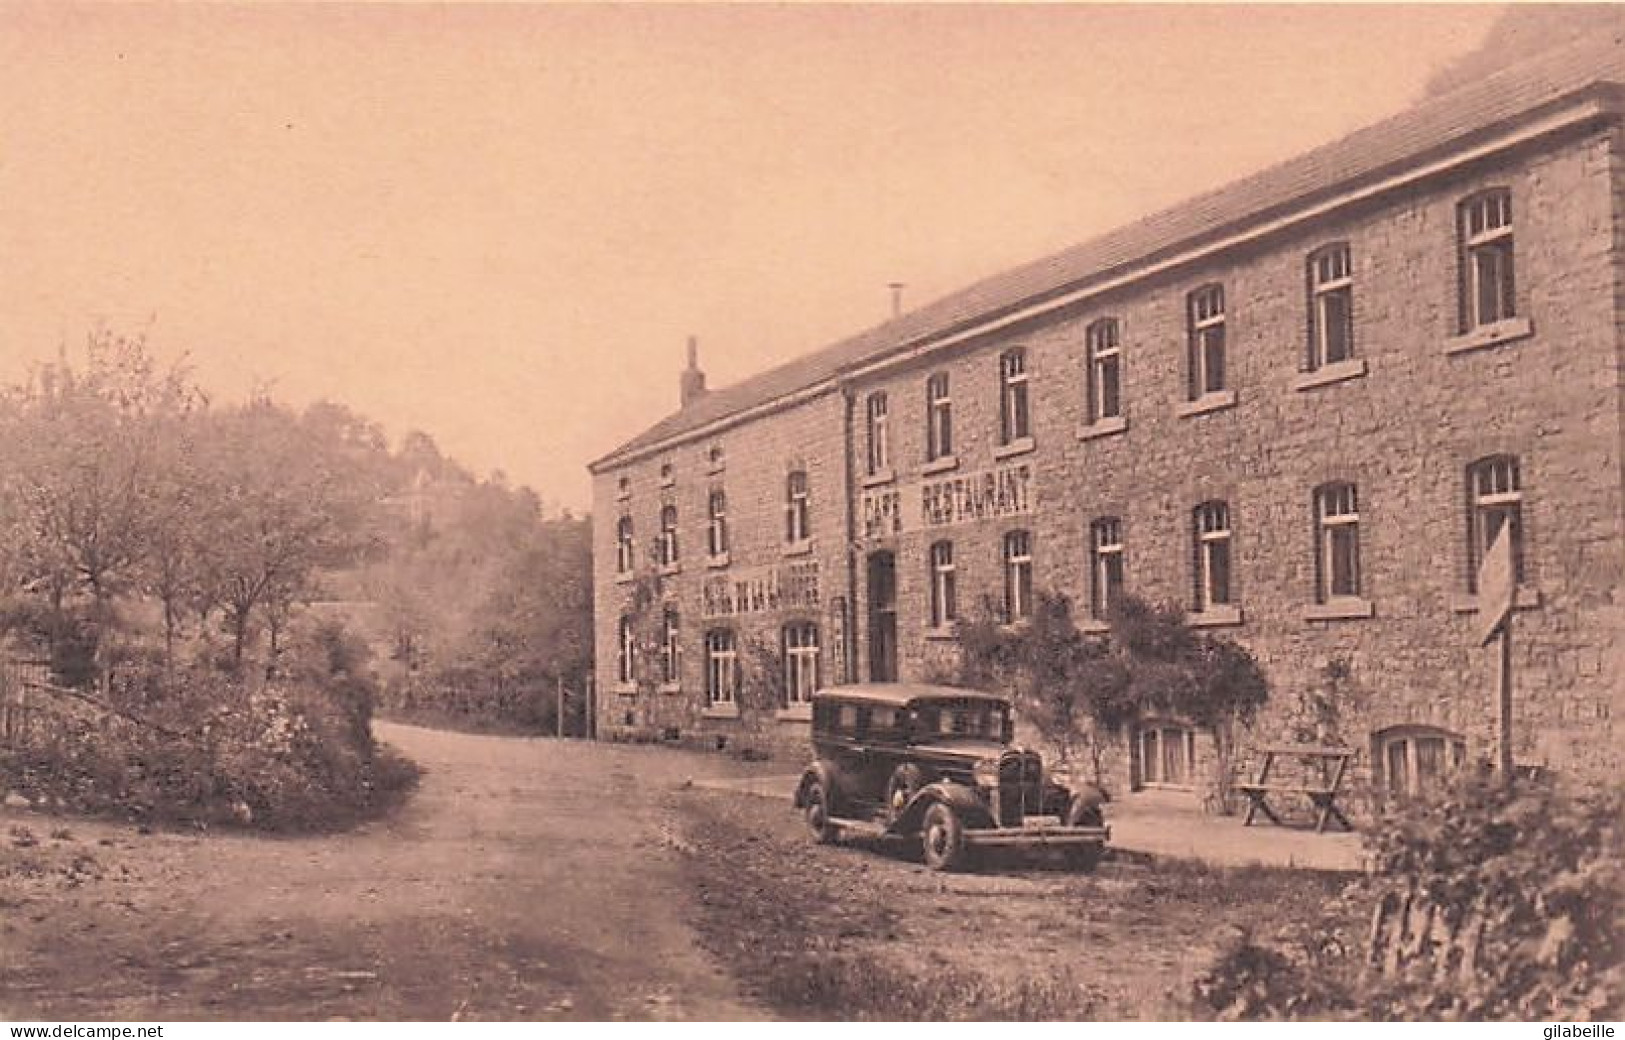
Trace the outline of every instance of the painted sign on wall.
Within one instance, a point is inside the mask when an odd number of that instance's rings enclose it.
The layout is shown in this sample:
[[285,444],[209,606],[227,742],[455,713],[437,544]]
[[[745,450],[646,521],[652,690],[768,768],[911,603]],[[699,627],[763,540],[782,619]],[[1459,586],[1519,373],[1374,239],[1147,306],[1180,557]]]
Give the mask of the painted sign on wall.
[[817,610],[820,606],[819,565],[815,559],[799,562],[759,567],[708,577],[702,585],[702,613],[705,618],[719,618],[795,609]]
[[1033,508],[1032,468],[1026,462],[967,473],[956,473],[903,486],[868,489],[859,497],[863,536],[869,540],[895,536],[908,531],[945,527],[963,523],[1030,514]]

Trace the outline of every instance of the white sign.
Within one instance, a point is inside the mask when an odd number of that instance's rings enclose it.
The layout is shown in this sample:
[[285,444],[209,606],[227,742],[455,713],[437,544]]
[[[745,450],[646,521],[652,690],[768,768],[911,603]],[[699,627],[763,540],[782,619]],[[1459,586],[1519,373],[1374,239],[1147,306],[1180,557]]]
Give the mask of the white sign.
[[1516,590],[1510,523],[1503,523],[1480,564],[1477,577],[1478,601],[1478,634],[1481,645],[1486,644],[1497,634],[1512,612]]
[[864,491],[859,500],[864,539],[872,540],[894,536],[909,531],[944,527],[975,521],[1013,517],[1033,512],[1032,468],[1023,462],[961,474],[948,474],[901,487],[888,487]]

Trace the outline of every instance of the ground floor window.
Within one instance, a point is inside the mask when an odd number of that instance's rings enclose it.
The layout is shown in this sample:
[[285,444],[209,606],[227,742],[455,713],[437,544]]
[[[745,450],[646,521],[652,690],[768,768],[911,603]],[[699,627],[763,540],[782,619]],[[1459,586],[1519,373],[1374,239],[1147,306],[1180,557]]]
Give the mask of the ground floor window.
[[731,705],[736,703],[739,674],[737,645],[734,631],[723,629],[708,632],[705,637],[706,665],[706,688],[708,702],[713,705]]
[[783,634],[783,654],[785,674],[785,707],[808,703],[819,684],[819,642],[817,625],[810,623],[796,623],[785,626]]
[[1408,726],[1383,730],[1374,737],[1374,760],[1377,766],[1380,786],[1391,794],[1408,797],[1439,790],[1465,762],[1466,748],[1464,738],[1436,727]]
[[1187,788],[1195,785],[1195,730],[1172,722],[1145,726],[1138,730],[1135,743],[1142,786]]

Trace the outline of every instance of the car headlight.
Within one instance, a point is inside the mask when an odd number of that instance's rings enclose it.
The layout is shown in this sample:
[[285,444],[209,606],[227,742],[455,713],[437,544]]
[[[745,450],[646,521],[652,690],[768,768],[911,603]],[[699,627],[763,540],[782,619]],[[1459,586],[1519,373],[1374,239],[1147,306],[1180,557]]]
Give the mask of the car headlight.
[[998,783],[998,761],[993,759],[984,759],[979,761],[973,766],[972,777],[977,786],[986,787],[996,787]]

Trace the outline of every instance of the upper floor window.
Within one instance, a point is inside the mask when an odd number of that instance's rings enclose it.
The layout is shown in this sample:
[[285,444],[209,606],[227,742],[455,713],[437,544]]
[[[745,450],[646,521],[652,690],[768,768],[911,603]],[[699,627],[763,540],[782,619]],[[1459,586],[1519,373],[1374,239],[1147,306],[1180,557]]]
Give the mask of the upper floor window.
[[1317,601],[1324,603],[1337,598],[1361,596],[1359,537],[1359,517],[1356,485],[1349,483],[1330,483],[1317,488],[1314,493],[1314,509],[1317,534],[1316,547]]
[[1478,460],[1468,467],[1467,476],[1469,499],[1468,588],[1476,594],[1479,565],[1498,535],[1505,529],[1511,540],[1514,580],[1521,583],[1524,578],[1524,550],[1521,511],[1523,495],[1519,462],[1514,455],[1497,455]]
[[954,558],[953,543],[949,541],[940,541],[931,545],[929,553],[930,563],[930,620],[932,628],[943,628],[957,617],[956,588],[956,574]]
[[1464,332],[1516,316],[1512,201],[1509,189],[1493,189],[1465,199],[1458,207],[1458,235],[1460,246],[1460,332]]
[[659,561],[662,566],[673,566],[679,561],[678,528],[678,512],[675,505],[667,505],[662,508],[660,515],[660,531],[658,547]]
[[1195,400],[1205,394],[1224,390],[1226,385],[1226,347],[1224,291],[1222,285],[1213,284],[1196,290],[1188,296],[1188,398]]
[[1001,394],[1000,399],[1000,444],[1007,445],[1031,437],[1028,378],[1026,367],[1026,351],[1022,348],[1014,348],[1001,353],[999,360]]
[[888,398],[885,392],[876,392],[869,395],[866,402],[867,460],[867,473],[872,476],[885,472],[890,468],[888,410]]
[[733,630],[719,629],[706,632],[704,644],[706,653],[706,690],[708,702],[713,705],[731,705],[735,703],[739,682],[739,668],[736,638]]
[[722,489],[713,489],[708,496],[708,553],[713,557],[719,557],[729,552],[726,494]]
[[616,565],[617,574],[630,574],[634,568],[634,552],[633,521],[631,517],[623,515],[617,522]]
[[1195,610],[1200,613],[1215,607],[1232,604],[1231,557],[1232,536],[1230,512],[1226,501],[1209,501],[1197,506],[1193,513],[1193,550],[1194,558]]
[[707,467],[710,472],[717,472],[724,468],[725,461],[724,448],[719,444],[712,444],[707,451]]
[[1004,617],[1007,622],[1015,622],[1030,617],[1032,605],[1032,561],[1030,533],[1024,530],[1010,531],[1003,538],[1004,584]]
[[1086,331],[1087,374],[1087,421],[1091,423],[1122,416],[1121,389],[1122,364],[1120,341],[1120,324],[1116,318],[1104,318],[1091,323]]
[[1352,293],[1353,289],[1351,252],[1348,243],[1336,243],[1324,247],[1311,254],[1307,261],[1310,297],[1309,314],[1309,340],[1307,368],[1313,370],[1352,358],[1354,353]]
[[1116,517],[1103,517],[1092,521],[1090,531],[1091,553],[1091,613],[1094,618],[1104,620],[1109,616],[1112,605],[1121,592],[1124,582],[1124,549],[1121,520]]
[[676,607],[668,606],[663,610],[662,619],[661,648],[661,678],[663,684],[674,685],[680,683],[681,671],[680,613]]
[[675,474],[673,464],[668,461],[660,463],[659,470],[659,477],[661,486],[666,487],[672,486],[675,482]]
[[785,689],[785,707],[809,703],[813,693],[820,687],[820,664],[819,635],[817,626],[809,622],[797,622],[785,626],[782,634]]
[[786,500],[785,504],[786,526],[786,541],[793,544],[804,542],[810,537],[810,499],[807,474],[804,470],[795,470],[788,475],[786,483]]
[[617,481],[617,498],[622,499],[629,498],[631,493],[631,482],[629,476],[621,475]]
[[635,626],[632,618],[624,615],[619,618],[617,634],[617,679],[620,685],[632,685],[636,679],[636,663]]
[[952,412],[948,372],[939,372],[931,375],[926,382],[927,414],[927,459],[934,460],[954,454]]

